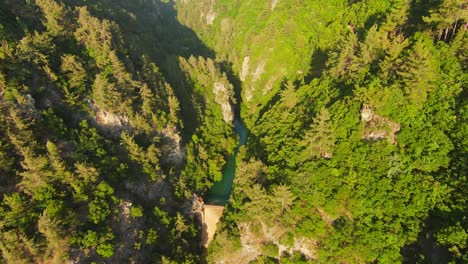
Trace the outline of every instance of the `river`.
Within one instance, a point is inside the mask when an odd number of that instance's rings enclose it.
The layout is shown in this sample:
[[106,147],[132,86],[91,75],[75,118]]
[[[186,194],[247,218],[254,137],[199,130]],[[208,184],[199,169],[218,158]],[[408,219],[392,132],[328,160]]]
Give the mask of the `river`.
[[240,119],[236,119],[234,122],[235,130],[239,137],[239,142],[232,155],[228,159],[226,164],[223,169],[222,173],[222,177],[221,181],[215,182],[209,191],[205,198],[205,203],[210,204],[221,205],[225,205],[228,201],[231,192],[236,170],[236,156],[238,152],[240,147],[246,143],[248,135],[248,130]]

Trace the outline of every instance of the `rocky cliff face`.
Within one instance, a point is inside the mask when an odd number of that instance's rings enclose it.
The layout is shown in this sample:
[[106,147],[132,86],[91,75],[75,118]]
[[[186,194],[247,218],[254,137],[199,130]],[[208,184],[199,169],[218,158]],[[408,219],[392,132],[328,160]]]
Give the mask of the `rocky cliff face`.
[[112,113],[105,110],[99,110],[95,112],[96,118],[96,122],[103,127],[118,131],[125,129],[130,127],[129,118],[125,116]]
[[277,5],[279,1],[280,0],[272,0],[271,3],[271,10],[274,10]]
[[396,134],[400,129],[400,124],[392,121],[387,118],[378,115],[374,112],[370,106],[364,105],[361,111],[361,119],[365,126],[364,134],[363,135],[363,139],[372,141],[376,141],[382,139],[386,139],[392,144],[396,144]]
[[173,126],[168,126],[163,129],[160,133],[162,140],[163,145],[161,149],[162,155],[165,162],[171,164],[178,165],[182,165],[185,157],[185,150],[182,146],[181,137],[179,131]]
[[[234,250],[227,245],[224,251],[212,260],[215,263],[249,263],[256,260],[259,256],[267,254],[270,257],[274,258],[279,261],[286,255],[293,255],[294,253],[298,253],[304,256],[308,260],[312,260],[316,258],[316,250],[317,242],[303,237],[287,239],[282,239],[285,235],[284,230],[273,226],[268,226],[262,222],[256,224],[244,222],[238,225],[240,238],[240,247]],[[222,236],[225,234],[219,234]]]
[[232,85],[228,83],[218,82],[214,84],[213,91],[215,98],[216,101],[221,107],[224,121],[230,125],[233,121],[234,117],[234,113],[233,108],[231,104],[231,102],[233,95],[233,89]]
[[[279,91],[282,87],[282,82],[287,79],[305,75],[309,72],[314,51],[307,47],[311,40],[329,37],[325,24],[334,22],[323,17],[323,10],[311,3],[300,7],[294,3],[282,2],[278,0],[224,2],[208,0],[201,1],[189,0],[177,2],[178,17],[181,22],[194,30],[205,43],[209,44],[218,56],[230,62],[234,71],[243,83],[242,96],[244,100],[242,110],[247,125],[258,116],[262,109]],[[311,27],[305,27],[301,26],[302,21],[309,21],[317,26]],[[288,18],[284,19],[284,12],[288,12]],[[283,41],[286,34],[288,41]]]
[[182,67],[192,81],[198,83],[204,87],[200,89],[200,93],[205,95],[205,102],[214,101],[220,108],[214,111],[220,111],[223,117],[223,119],[226,123],[231,124],[234,118],[234,113],[233,106],[236,102],[234,96],[234,87],[228,79],[225,73],[220,71],[216,61],[210,58],[197,57],[199,58],[191,57],[187,60],[180,57],[180,63]]

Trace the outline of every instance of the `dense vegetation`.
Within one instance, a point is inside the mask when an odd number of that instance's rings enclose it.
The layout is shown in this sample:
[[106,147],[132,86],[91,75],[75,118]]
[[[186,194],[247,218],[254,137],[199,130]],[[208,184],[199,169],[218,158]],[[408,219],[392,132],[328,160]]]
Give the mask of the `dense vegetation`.
[[466,39],[467,7],[464,1],[223,1],[178,1],[179,19],[196,30],[199,36],[223,58],[231,62],[242,83],[242,114],[251,132],[248,144],[238,159],[238,169],[229,211],[225,216],[223,227],[209,253],[212,261],[233,258],[237,261],[291,261],[295,263],[312,259],[320,263],[394,263],[398,262],[467,263],[468,219],[466,165],[467,136],[466,71]]
[[[231,104],[235,102],[231,85],[210,52],[191,31],[178,23],[172,5],[145,1],[63,1],[45,0],[29,1],[5,0],[0,7],[0,254],[0,263],[63,263],[67,260],[83,263],[97,262],[120,263],[176,262],[197,263],[199,259],[199,226],[190,219],[188,200],[194,192],[204,192],[219,175],[226,158],[233,148],[235,139],[231,120],[223,121],[223,113],[232,114]],[[223,88],[222,92],[212,88],[214,83]],[[190,56],[207,56],[196,59]]]
[[468,234],[467,174],[468,127],[466,33],[468,18],[466,2],[459,0],[390,0],[386,1],[216,0],[152,1],[141,0],[1,0],[0,11],[0,263],[199,263],[201,254],[199,225],[191,216],[191,194],[206,194],[213,182],[220,179],[223,166],[237,143],[232,121],[241,116],[250,131],[249,142],[239,150],[233,192],[214,241],[209,247],[208,261],[230,263],[302,263],[466,263]]

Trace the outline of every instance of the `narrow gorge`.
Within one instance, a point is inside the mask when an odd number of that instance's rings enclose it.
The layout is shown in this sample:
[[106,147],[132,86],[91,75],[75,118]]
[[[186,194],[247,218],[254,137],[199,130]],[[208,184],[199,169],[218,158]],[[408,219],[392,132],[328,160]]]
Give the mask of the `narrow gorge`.
[[468,196],[467,181],[468,147],[467,54],[468,4],[464,0],[19,0],[0,0],[0,263],[166,263],[254,264],[259,263],[468,263]]

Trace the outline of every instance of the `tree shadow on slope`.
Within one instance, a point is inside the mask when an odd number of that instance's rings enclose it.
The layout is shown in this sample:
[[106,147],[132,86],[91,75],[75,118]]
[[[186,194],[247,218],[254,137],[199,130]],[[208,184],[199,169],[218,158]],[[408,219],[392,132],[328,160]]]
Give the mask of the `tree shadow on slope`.
[[329,54],[328,56],[329,50],[318,49],[314,51],[314,52],[311,59],[310,69],[306,76],[304,77],[304,81],[305,83],[309,83],[315,78],[319,78],[321,77],[323,72],[326,68],[327,66],[326,64],[328,60]]
[[428,1],[416,0],[411,2],[410,8],[408,14],[408,18],[405,24],[402,28],[403,28],[403,32],[406,38],[412,36],[415,32],[419,31],[423,31],[428,25],[423,21],[423,16],[430,16],[429,10],[436,6],[441,2],[437,1]]
[[449,252],[447,248],[442,246],[438,244],[434,233],[441,229],[441,224],[446,220],[436,216],[437,217],[431,216],[433,217],[428,217],[425,221],[425,228],[419,233],[416,241],[411,244],[404,246],[400,251],[403,257],[403,263],[449,263]]
[[130,69],[136,72],[140,72],[143,66],[142,57],[156,63],[167,81],[172,87],[180,102],[185,138],[189,138],[200,124],[198,115],[197,104],[200,100],[201,95],[195,93],[192,82],[187,79],[179,64],[179,57],[189,58],[191,56],[198,56],[214,58],[216,54],[201,41],[193,30],[181,24],[177,19],[177,12],[172,1],[165,3],[158,1],[130,1],[92,0],[90,1],[73,1],[73,5],[86,5],[94,15],[101,19],[108,19],[112,21],[117,21],[122,36],[120,36],[129,48],[120,52],[122,58]]

